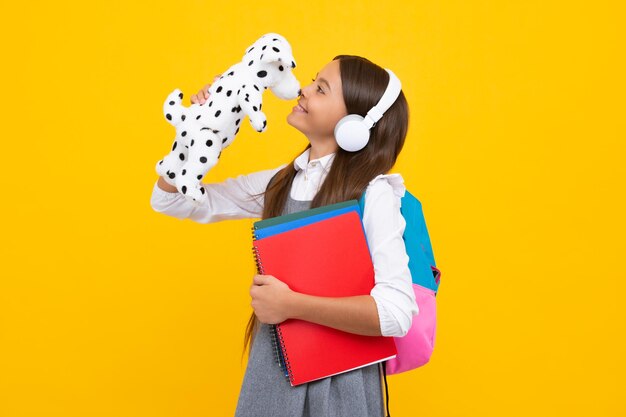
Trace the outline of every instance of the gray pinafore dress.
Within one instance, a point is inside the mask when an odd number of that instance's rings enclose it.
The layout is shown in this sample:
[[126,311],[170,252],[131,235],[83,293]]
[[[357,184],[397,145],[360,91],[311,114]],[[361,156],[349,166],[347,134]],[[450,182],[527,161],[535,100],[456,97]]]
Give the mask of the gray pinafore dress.
[[[258,322],[259,326],[252,342],[252,346],[240,392],[235,417],[352,417],[384,417],[384,412],[381,367],[378,363],[344,373],[292,387],[276,360],[271,338],[270,325]],[[309,209],[311,201],[294,200],[288,195],[283,215]]]

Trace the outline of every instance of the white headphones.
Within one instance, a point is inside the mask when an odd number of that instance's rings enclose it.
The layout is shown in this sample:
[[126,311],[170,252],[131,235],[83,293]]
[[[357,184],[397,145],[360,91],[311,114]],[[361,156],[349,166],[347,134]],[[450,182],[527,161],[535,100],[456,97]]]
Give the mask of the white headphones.
[[368,111],[365,117],[358,114],[350,114],[342,118],[335,127],[334,133],[338,146],[347,151],[353,152],[358,151],[365,147],[369,140],[370,130],[396,100],[401,91],[401,83],[397,76],[389,69],[385,69],[389,74],[389,82],[384,93],[378,103]]

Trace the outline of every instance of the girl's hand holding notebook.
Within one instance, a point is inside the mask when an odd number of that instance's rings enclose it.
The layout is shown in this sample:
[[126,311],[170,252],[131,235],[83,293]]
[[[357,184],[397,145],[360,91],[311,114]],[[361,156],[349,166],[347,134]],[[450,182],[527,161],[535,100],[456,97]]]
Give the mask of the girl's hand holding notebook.
[[277,324],[282,322],[291,317],[291,313],[293,304],[291,301],[294,293],[286,283],[271,275],[256,274],[253,278],[253,283],[250,289],[250,294],[252,298],[251,305],[260,321],[267,324]]

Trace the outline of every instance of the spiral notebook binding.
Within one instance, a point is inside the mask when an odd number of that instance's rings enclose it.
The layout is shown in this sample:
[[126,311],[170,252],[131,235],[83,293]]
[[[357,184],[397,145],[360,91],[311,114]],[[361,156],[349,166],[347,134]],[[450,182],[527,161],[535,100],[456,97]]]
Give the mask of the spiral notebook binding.
[[286,354],[286,352],[284,346],[284,340],[279,326],[275,325],[276,329],[276,333],[277,333],[280,344],[281,350],[283,352],[285,352],[284,359],[284,364],[285,374],[289,380],[292,385],[294,384],[293,374],[289,360]]
[[278,359],[274,361],[278,363],[286,378],[289,379],[289,371],[285,363],[285,360],[283,354],[282,344],[278,340],[277,332],[278,326],[274,324],[269,326],[272,342],[274,349],[275,355]]
[[[289,378],[290,371],[290,367],[286,363],[282,353],[284,350],[283,344],[278,342],[277,333],[277,325],[270,325],[269,328],[271,339],[272,346],[274,351],[275,361],[284,372],[286,377]],[[257,247],[253,245],[252,249],[256,265],[257,270],[259,274],[264,274],[262,263],[259,252]],[[257,240],[256,232],[256,228],[254,225],[251,227],[252,235],[252,240],[255,241]]]

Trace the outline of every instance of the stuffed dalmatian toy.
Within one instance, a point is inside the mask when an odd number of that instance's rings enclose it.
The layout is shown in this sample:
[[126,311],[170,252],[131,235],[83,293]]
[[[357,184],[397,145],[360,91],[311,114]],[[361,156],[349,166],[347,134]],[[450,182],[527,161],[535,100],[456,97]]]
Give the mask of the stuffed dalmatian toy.
[[267,125],[266,115],[262,112],[262,94],[268,87],[279,98],[288,100],[297,98],[300,94],[300,86],[292,71],[296,64],[290,45],[284,37],[275,33],[267,33],[257,40],[244,54],[242,61],[232,66],[212,84],[208,91],[211,97],[203,104],[195,103],[188,107],[181,106],[183,94],[178,88],[169,94],[163,105],[164,117],[176,128],[176,136],[170,153],[157,163],[156,170],[168,183],[176,187],[190,201],[198,205],[207,197],[201,183],[202,178],[217,163],[223,149],[230,145],[239,131],[241,122],[245,116],[249,117],[252,127],[259,132],[264,132]]

